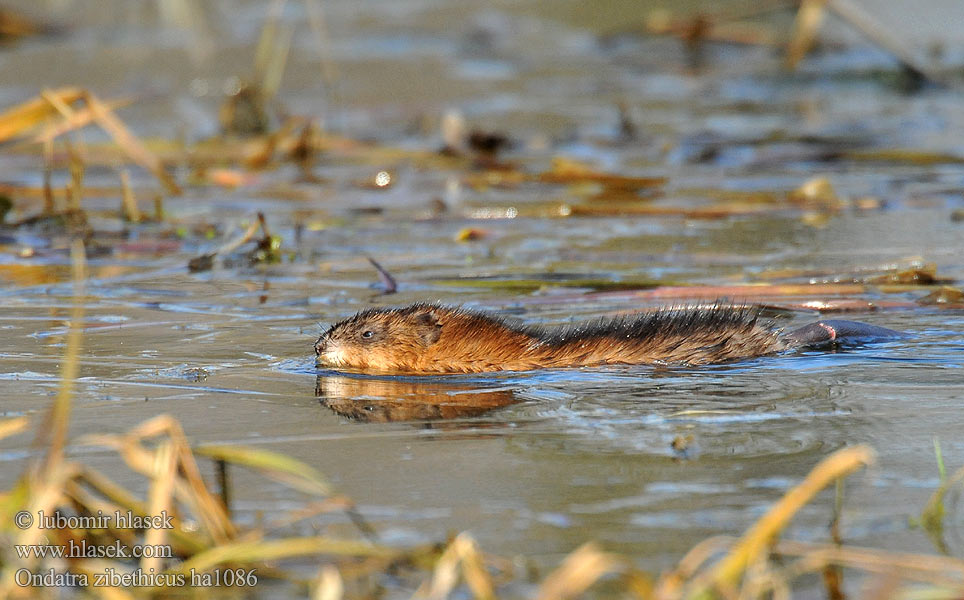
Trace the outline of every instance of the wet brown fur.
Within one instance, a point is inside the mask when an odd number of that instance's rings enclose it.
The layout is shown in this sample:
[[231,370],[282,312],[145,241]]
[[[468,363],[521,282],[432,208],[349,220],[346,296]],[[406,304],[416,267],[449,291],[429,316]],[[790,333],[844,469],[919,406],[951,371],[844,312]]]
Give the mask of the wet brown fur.
[[320,337],[315,347],[319,365],[391,373],[467,373],[507,370],[518,371],[542,368],[596,366],[610,364],[680,364],[699,365],[764,355],[784,350],[786,346],[770,328],[758,322],[757,311],[746,307],[716,306],[705,308],[664,309],[629,317],[596,320],[554,330],[509,325],[499,318],[459,308],[420,303],[397,309],[369,309],[334,325]]

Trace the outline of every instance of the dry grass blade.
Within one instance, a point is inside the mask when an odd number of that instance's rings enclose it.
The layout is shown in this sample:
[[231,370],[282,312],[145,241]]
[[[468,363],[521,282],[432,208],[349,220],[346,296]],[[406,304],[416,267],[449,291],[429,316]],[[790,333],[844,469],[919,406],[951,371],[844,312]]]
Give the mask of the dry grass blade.
[[122,170],[120,175],[122,190],[122,203],[124,215],[130,222],[137,223],[142,220],[142,215],[138,207],[137,202],[131,187],[129,174],[126,170]]
[[84,92],[84,97],[95,121],[107,132],[128,156],[132,160],[155,175],[169,193],[176,195],[181,195],[181,189],[170,174],[165,169],[159,158],[145,146],[138,139],[113,112],[111,108],[98,99],[95,95],[89,92]]
[[492,581],[484,566],[483,557],[474,539],[467,534],[459,534],[453,543],[453,547],[461,562],[464,577],[474,597],[480,600],[487,600],[495,597]]
[[72,277],[74,284],[74,298],[67,335],[65,355],[61,373],[61,383],[58,390],[58,394],[46,418],[47,427],[42,428],[42,432],[50,434],[46,463],[48,470],[63,463],[63,452],[66,445],[71,409],[71,400],[74,384],[78,371],[78,360],[82,335],[82,323],[84,316],[83,297],[85,292],[84,285],[87,276],[86,253],[82,240],[74,240],[71,246]]
[[[94,113],[88,106],[72,110],[69,115],[62,113],[63,118],[60,122],[47,126],[43,132],[30,139],[30,143],[47,143],[62,135],[82,128],[94,122]],[[124,98],[103,103],[112,111],[129,105],[134,101],[128,98]],[[44,98],[49,100],[50,92],[44,92]]]
[[901,578],[939,585],[958,587],[964,586],[964,560],[951,557],[894,552],[873,548],[867,548],[792,541],[780,541],[773,548],[774,553],[786,556],[800,556],[801,560],[792,567],[793,575],[816,571],[828,565],[838,565],[884,575],[892,574]]
[[261,89],[264,99],[272,99],[277,93],[280,87],[288,57],[290,53],[291,45],[294,33],[294,29],[289,26],[285,26],[280,29],[280,35],[272,50],[271,56],[263,75],[261,82]]
[[788,69],[794,69],[811,48],[818,29],[825,15],[827,0],[803,0],[797,13],[786,52],[785,64]]
[[337,65],[332,57],[330,38],[323,8],[314,0],[305,0],[305,6],[310,28],[312,29],[317,46],[321,64],[323,80],[325,84],[324,89],[326,94],[332,94],[339,74]]
[[[64,488],[65,502],[69,503],[78,509],[89,514],[95,514],[99,511],[105,515],[113,515],[116,511],[125,512],[124,508],[91,493],[79,484],[80,478],[79,476],[66,483]],[[132,545],[136,543],[138,533],[134,530],[117,527],[112,521],[105,528],[105,534],[109,533],[127,545]],[[145,514],[141,512],[137,514]]]
[[92,467],[86,466],[80,472],[77,482],[85,484],[111,502],[140,515],[147,514],[147,507],[125,488],[117,484]]
[[[66,483],[77,474],[76,465],[59,461],[48,465],[34,465],[25,476],[27,489],[27,501],[21,510],[32,515],[37,515],[41,510],[50,515],[63,499],[63,489]],[[0,598],[15,597],[14,592],[21,588],[17,584],[16,573],[21,568],[29,568],[38,561],[37,556],[31,555],[20,559],[16,553],[11,552],[5,556],[13,560],[5,561],[0,582]],[[43,529],[39,520],[35,520],[29,527],[18,531],[13,535],[15,545],[22,547],[40,544],[48,534],[47,530]]]
[[43,143],[43,149],[44,163],[42,192],[44,201],[43,206],[43,215],[49,215],[55,213],[55,207],[54,196],[51,183],[53,167],[53,143],[51,139]]
[[26,417],[17,417],[15,418],[3,419],[0,423],[0,439],[2,439],[18,433],[26,429],[26,428],[29,423],[29,419]]
[[964,157],[958,155],[936,152],[928,152],[915,149],[891,148],[892,149],[858,150],[851,150],[844,152],[844,158],[857,161],[874,162],[891,162],[900,164],[923,165],[958,164],[964,164]]
[[454,542],[443,553],[436,562],[431,580],[422,585],[413,596],[413,598],[424,598],[428,600],[439,600],[448,596],[458,584],[458,552],[453,548]]
[[922,511],[921,518],[921,525],[937,546],[939,551],[947,554],[948,550],[944,537],[944,520],[945,516],[944,499],[948,492],[955,487],[964,483],[964,468],[957,471],[943,482],[930,498]]
[[67,210],[78,212],[82,210],[83,184],[86,169],[86,165],[84,160],[80,153],[76,151],[70,143],[65,139],[65,145],[69,159],[68,167],[69,165],[70,180],[67,189]]
[[57,93],[52,93],[48,90],[43,90],[40,94],[41,98],[47,101],[60,115],[69,120],[74,116],[75,112],[68,102],[65,102]]
[[302,462],[285,455],[269,451],[237,446],[214,445],[197,448],[195,454],[221,460],[255,469],[296,489],[312,494],[327,496],[332,495],[332,487],[318,471]]
[[88,436],[84,438],[85,443],[114,448],[132,469],[150,478],[154,472],[155,454],[140,444],[147,438],[166,435],[171,441],[178,458],[179,472],[173,483],[175,497],[190,507],[207,532],[215,543],[227,543],[236,537],[237,528],[230,520],[220,500],[207,489],[179,423],[168,415],[161,415],[144,423],[124,435]]
[[879,23],[874,15],[870,5],[850,0],[834,0],[827,3],[828,7],[844,20],[881,48],[889,52],[900,61],[903,67],[934,82],[945,83],[941,73],[926,61],[921,60],[916,57],[911,47],[898,35]]
[[[89,467],[85,467],[67,489],[67,493],[75,503],[86,508],[92,514],[99,510],[106,514],[111,514],[116,510],[140,516],[156,516],[148,512],[147,505],[136,498],[128,491]],[[180,527],[180,521],[175,519],[171,522],[176,526],[168,531],[171,544],[179,554],[193,554],[206,547],[206,541],[198,534]],[[131,530],[111,530],[118,539],[131,534]],[[96,493],[96,495],[88,491],[87,486]]]
[[731,551],[708,574],[709,578],[699,578],[688,597],[707,597],[712,595],[711,590],[732,590],[737,586],[747,567],[762,556],[795,514],[820,491],[833,482],[870,463],[873,459],[874,452],[866,446],[857,446],[837,451],[817,465],[802,482],[792,489],[749,529]]
[[148,421],[130,432],[136,438],[148,438],[160,435],[167,435],[174,444],[174,448],[178,458],[180,481],[184,481],[184,487],[176,491],[179,499],[192,505],[200,518],[216,540],[223,543],[237,536],[237,528],[231,521],[219,498],[209,491],[203,479],[186,436],[179,422],[169,415],[161,415]]
[[474,539],[466,533],[461,533],[451,542],[436,562],[431,580],[422,585],[413,597],[431,600],[440,600],[449,596],[458,584],[459,578],[459,564],[462,568],[462,574],[474,598],[478,600],[489,600],[495,597],[492,580],[485,568],[482,555]]
[[661,186],[669,180],[664,177],[640,177],[626,176],[597,171],[588,165],[572,160],[560,157],[553,158],[551,169],[534,177],[535,180],[545,183],[562,184],[573,184],[589,182],[598,183],[611,190],[633,191]]
[[262,226],[260,220],[254,220],[242,235],[234,239],[227,242],[213,252],[198,256],[190,260],[188,264],[189,269],[193,272],[204,271],[211,269],[214,265],[214,258],[220,255],[224,255],[229,254],[241,246],[253,239],[255,235]]
[[624,559],[616,555],[602,552],[595,543],[587,543],[566,557],[561,566],[547,577],[540,587],[537,597],[538,600],[563,600],[581,595],[593,584],[605,575],[624,571],[627,566]]
[[[152,481],[148,497],[148,515],[157,516],[172,514],[174,509],[173,502],[174,483],[177,476],[178,462],[173,442],[164,439],[158,447],[155,453],[154,467]],[[152,528],[145,532],[144,543],[149,546],[161,546],[167,542],[168,532],[167,528]],[[162,567],[162,558],[145,556],[141,560],[140,567],[144,572],[159,571]]]
[[281,27],[281,18],[288,0],[274,0],[269,10],[269,14],[264,23],[256,47],[253,67],[255,75],[258,79],[263,78],[268,68],[277,44],[278,31]]
[[703,540],[693,547],[687,553],[678,563],[675,569],[662,576],[659,583],[660,598],[677,598],[681,596],[680,591],[688,580],[690,580],[709,559],[733,545],[734,539],[727,536],[717,536]]
[[223,544],[199,553],[180,564],[177,568],[178,573],[188,573],[193,569],[200,572],[209,570],[219,565],[230,564],[258,564],[263,562],[298,556],[331,555],[362,557],[395,558],[402,555],[401,551],[354,540],[347,540],[328,537],[299,537],[270,540],[257,540]]
[[324,565],[321,569],[315,584],[315,588],[311,596],[312,600],[341,600],[344,595],[344,586],[341,576],[336,568],[331,565]]
[[[9,109],[0,115],[0,143],[25,134],[42,125],[50,118],[57,115],[57,111],[47,98],[39,96],[28,101]],[[47,92],[47,97],[55,97],[63,103],[69,105],[84,97],[84,92],[81,88],[73,87],[65,87]]]

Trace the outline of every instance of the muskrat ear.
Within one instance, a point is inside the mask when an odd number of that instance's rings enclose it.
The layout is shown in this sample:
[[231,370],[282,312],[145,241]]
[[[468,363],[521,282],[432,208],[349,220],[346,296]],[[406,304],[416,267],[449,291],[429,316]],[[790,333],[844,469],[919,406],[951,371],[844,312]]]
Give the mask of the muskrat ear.
[[425,346],[431,345],[438,341],[441,335],[442,324],[438,320],[437,316],[434,311],[430,310],[416,315],[415,319],[416,323],[416,328],[420,338]]

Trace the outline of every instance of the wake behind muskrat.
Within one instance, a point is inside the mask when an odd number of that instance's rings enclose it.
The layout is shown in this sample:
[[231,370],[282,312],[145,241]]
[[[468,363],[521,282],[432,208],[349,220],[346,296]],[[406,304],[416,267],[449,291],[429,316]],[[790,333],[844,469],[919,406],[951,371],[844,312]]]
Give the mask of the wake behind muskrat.
[[318,365],[390,373],[471,373],[495,371],[521,371],[544,368],[581,367],[620,364],[660,364],[705,365],[773,354],[794,347],[837,340],[841,333],[849,337],[900,337],[898,332],[857,322],[832,320],[811,324],[782,336],[769,321],[760,318],[759,309],[724,305],[657,310],[633,316],[601,319],[555,329],[510,325],[501,318],[479,312],[433,304],[416,303],[401,309],[368,309],[332,326],[315,344]]

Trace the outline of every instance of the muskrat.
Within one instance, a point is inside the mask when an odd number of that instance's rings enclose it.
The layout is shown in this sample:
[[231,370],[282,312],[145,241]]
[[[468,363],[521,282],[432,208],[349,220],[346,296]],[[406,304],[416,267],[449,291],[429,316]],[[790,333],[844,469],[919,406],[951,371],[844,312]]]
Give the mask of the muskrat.
[[478,312],[435,304],[418,303],[399,309],[367,309],[330,327],[315,344],[318,365],[390,373],[469,373],[508,370],[520,371],[544,368],[597,366],[611,364],[664,364],[703,365],[761,356],[803,346],[839,341],[840,339],[901,337],[899,332],[858,322],[837,320],[818,321],[783,335],[759,317],[759,309],[721,305],[657,310],[633,316],[596,320],[553,330],[540,327],[510,325],[502,319]]

